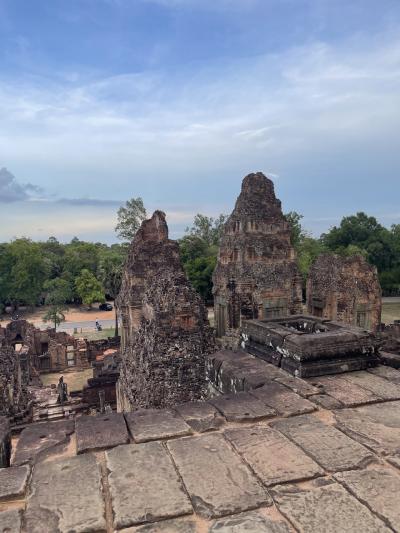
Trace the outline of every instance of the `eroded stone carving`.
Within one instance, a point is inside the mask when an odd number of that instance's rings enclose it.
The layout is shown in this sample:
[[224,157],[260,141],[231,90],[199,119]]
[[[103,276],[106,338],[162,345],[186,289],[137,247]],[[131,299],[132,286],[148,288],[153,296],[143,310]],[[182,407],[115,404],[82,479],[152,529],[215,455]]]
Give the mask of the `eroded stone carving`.
[[164,213],[156,210],[151,219],[144,221],[132,243],[124,272],[121,291],[116,303],[122,319],[121,356],[120,378],[117,389],[118,410],[129,411],[137,407],[165,407],[201,398],[205,391],[205,355],[214,351],[213,334],[208,322],[206,309],[200,297],[188,282],[181,264],[178,243],[169,239]]
[[307,307],[310,314],[327,319],[340,321],[374,331],[378,331],[381,320],[381,289],[376,268],[370,264],[360,255],[345,257],[334,254],[322,254],[316,259],[311,267],[307,283]]

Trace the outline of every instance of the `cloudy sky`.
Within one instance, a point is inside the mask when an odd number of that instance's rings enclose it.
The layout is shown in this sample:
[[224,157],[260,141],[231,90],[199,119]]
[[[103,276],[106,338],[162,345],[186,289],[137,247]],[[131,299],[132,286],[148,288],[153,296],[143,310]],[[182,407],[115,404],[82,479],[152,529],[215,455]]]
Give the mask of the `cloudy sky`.
[[244,174],[260,170],[272,177],[285,211],[296,210],[304,215],[304,225],[316,235],[338,222],[342,216],[363,210],[378,217],[386,226],[400,221],[400,0],[0,0],[0,241],[23,235],[42,240],[52,234],[64,241],[73,237],[114,242],[115,211],[125,199],[142,195],[149,212],[157,207],[167,212],[172,237],[178,237],[197,211],[210,215],[231,211]]

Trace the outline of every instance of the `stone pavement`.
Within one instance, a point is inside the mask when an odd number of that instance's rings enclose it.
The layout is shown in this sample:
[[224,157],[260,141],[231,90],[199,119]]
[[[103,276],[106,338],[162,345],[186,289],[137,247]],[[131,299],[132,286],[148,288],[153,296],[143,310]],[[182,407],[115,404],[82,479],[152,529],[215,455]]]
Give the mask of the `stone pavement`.
[[[14,449],[10,468],[0,469],[0,533],[93,533],[121,531],[127,533],[286,533],[294,531],[316,533],[368,533],[400,531],[400,399],[400,371],[383,367],[368,371],[305,381],[283,375],[269,364],[245,357],[245,366],[232,361],[216,370],[217,375],[223,367],[225,394],[203,403],[184,404],[175,409],[140,411],[125,416],[114,414],[78,418],[74,421],[34,424],[23,431]],[[231,378],[227,376],[237,368],[239,372]],[[254,390],[249,385],[250,381],[258,385]]]

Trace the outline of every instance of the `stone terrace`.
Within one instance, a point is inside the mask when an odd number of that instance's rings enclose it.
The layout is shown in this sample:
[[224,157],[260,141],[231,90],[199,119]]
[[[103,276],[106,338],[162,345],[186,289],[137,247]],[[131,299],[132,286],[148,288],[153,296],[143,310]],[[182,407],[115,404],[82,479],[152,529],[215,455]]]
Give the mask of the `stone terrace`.
[[82,416],[73,421],[49,422],[29,426],[20,435],[13,452],[12,467],[0,469],[0,532],[52,533],[58,532],[217,533],[359,532],[366,533],[400,531],[400,470],[400,372],[387,367],[308,380],[295,379],[274,366],[245,354],[217,353],[209,363],[215,383],[223,394],[203,403],[185,404],[174,409],[138,411],[124,415],[115,413],[93,417]]

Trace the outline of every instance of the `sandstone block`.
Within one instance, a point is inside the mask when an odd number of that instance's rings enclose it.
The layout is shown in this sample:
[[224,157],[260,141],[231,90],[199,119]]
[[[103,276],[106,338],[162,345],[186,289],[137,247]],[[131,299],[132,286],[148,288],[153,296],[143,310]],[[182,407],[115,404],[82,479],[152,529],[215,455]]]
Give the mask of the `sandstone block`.
[[7,499],[13,499],[24,496],[28,479],[30,472],[30,468],[27,466],[22,466],[20,467],[13,467],[0,469],[0,500]]
[[276,410],[279,415],[284,416],[292,416],[312,412],[317,408],[308,400],[303,398],[278,382],[268,382],[263,387],[251,391],[251,394],[269,406]]
[[153,409],[146,409],[125,414],[126,421],[131,434],[136,442],[139,443],[153,440],[166,439],[173,437],[189,435],[192,432],[189,426],[178,413],[170,409],[163,409],[159,410]]
[[56,461],[43,462],[35,466],[33,474],[31,496],[28,500],[25,516],[26,522],[26,530],[30,533],[69,533],[73,531],[77,533],[98,533],[106,530],[104,502],[103,503],[100,470],[93,455],[87,454]]
[[335,412],[335,417],[339,428],[354,439],[380,454],[392,456],[400,458],[400,402],[388,402],[384,404],[379,404],[360,407],[356,409],[348,409]]
[[400,492],[400,477],[392,470],[388,468],[381,468],[358,471],[350,471],[337,474],[334,477],[348,489],[359,500],[366,505],[395,531],[400,531],[400,509],[398,500],[398,496]]
[[390,529],[369,510],[337,483],[324,481],[323,484],[315,482],[308,487],[301,487],[293,485],[278,486],[273,489],[271,493],[280,511],[287,517],[297,530],[306,533],[322,532],[327,533],[353,533],[357,532],[368,533],[389,533]]
[[169,441],[167,445],[173,457],[197,513],[206,518],[214,518],[228,514],[254,509],[263,504],[271,504],[270,498],[247,467],[232,450],[222,435],[213,433],[200,436]]
[[290,533],[291,531],[287,524],[282,520],[275,521],[256,512],[250,512],[223,518],[216,520],[209,530],[209,533],[286,533]]
[[124,417],[121,413],[111,413],[94,416],[82,416],[77,418],[76,423],[76,427],[77,449],[78,453],[82,453],[86,451],[113,447],[119,445],[129,443],[129,436]]
[[18,441],[15,454],[12,463],[15,466],[41,461],[50,455],[58,453],[68,445],[70,441],[70,436],[74,431],[74,421],[56,421],[54,422],[47,422],[35,424],[27,427],[22,431]]
[[299,446],[319,464],[325,469],[331,472],[335,472],[364,466],[374,459],[373,454],[364,447],[333,427],[323,423],[316,418],[310,415],[301,416],[274,422],[271,425],[286,436],[293,442]]
[[225,417],[229,421],[235,422],[260,420],[273,417],[277,414],[273,409],[267,406],[262,402],[247,392],[240,392],[236,394],[222,396],[218,396],[210,400],[209,400]]
[[121,446],[106,452],[109,475],[109,481],[115,516],[115,527],[118,529],[146,522],[154,522],[158,520],[193,513],[190,501],[179,478],[171,459],[163,445],[157,442],[145,443],[147,444]]
[[313,478],[319,475],[323,475],[324,471],[298,447],[291,442],[277,431],[267,426],[250,427],[225,430],[224,434],[247,463],[267,487],[269,486],[290,481],[298,481]]
[[223,425],[224,421],[223,417],[218,412],[210,403],[204,402],[187,402],[189,403],[181,404],[175,408],[185,421],[194,431],[202,433],[211,430],[217,429]]

